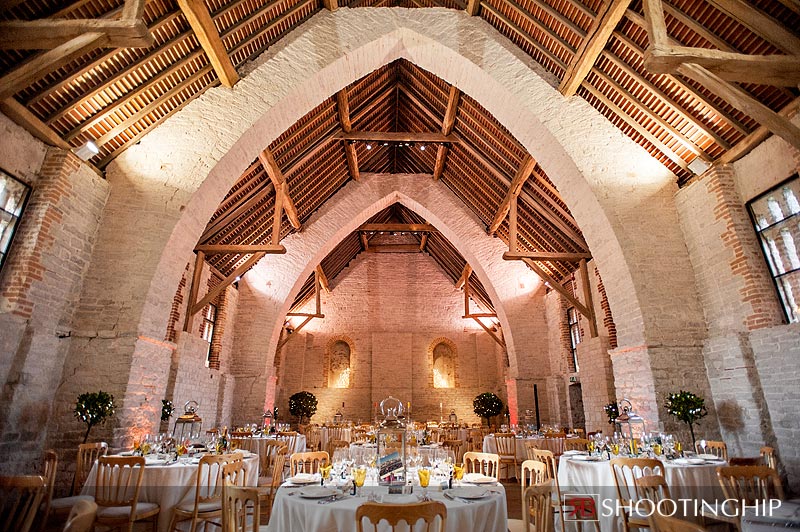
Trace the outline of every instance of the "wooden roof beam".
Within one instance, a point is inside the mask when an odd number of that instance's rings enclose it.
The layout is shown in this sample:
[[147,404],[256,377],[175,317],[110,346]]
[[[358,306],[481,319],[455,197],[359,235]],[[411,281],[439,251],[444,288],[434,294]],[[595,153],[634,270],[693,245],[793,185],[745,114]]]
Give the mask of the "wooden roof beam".
[[466,284],[472,272],[472,267],[467,263],[464,267],[461,276],[456,283],[456,288],[459,289],[463,288]]
[[473,16],[477,16],[480,11],[481,4],[480,0],[467,0],[467,3],[465,9],[468,15]]
[[530,154],[526,154],[521,163],[513,179],[506,195],[500,205],[493,221],[488,228],[488,234],[493,235],[498,229],[509,212],[510,207],[513,199],[517,198],[521,192],[524,184],[530,176],[537,163]]
[[390,143],[409,142],[432,143],[455,143],[460,141],[453,134],[447,135],[435,132],[395,132],[373,131],[357,131],[345,132],[343,131],[333,136],[337,139],[355,141],[389,142]]
[[203,49],[206,53],[219,79],[224,86],[231,88],[238,82],[239,78],[208,10],[203,0],[178,0],[178,4],[185,15]]
[[394,223],[366,223],[359,227],[357,231],[364,232],[407,232],[411,233],[426,232],[437,232],[436,228],[432,224]]
[[[346,87],[336,93],[337,113],[339,122],[344,133],[350,133],[352,129],[351,115],[350,111],[348,94]],[[360,173],[357,153],[355,147],[351,142],[345,141],[344,144],[345,154],[350,177],[356,181],[360,181]]]
[[297,209],[288,191],[288,184],[271,151],[266,147],[258,156],[264,168],[275,188],[276,194],[281,194],[283,198],[282,206],[293,228],[299,230],[302,228]]
[[[442,135],[450,135],[454,128],[460,96],[460,91],[455,85],[451,85],[448,94],[448,99],[444,116],[442,123]],[[434,165],[433,176],[433,180],[439,180],[442,176],[448,151],[448,147],[444,144],[440,144],[437,148],[437,152]]]
[[[732,163],[740,159],[749,153],[769,136],[771,132],[767,127],[761,125],[750,134],[717,159],[716,163],[723,164],[727,164]],[[789,119],[795,115],[800,107],[800,96],[782,109],[778,114]]]
[[315,270],[320,287],[324,290],[327,295],[331,292],[328,279],[323,269],[321,264],[317,266]]
[[202,252],[206,255],[223,254],[242,254],[253,253],[276,254],[285,254],[286,250],[284,246],[267,244],[261,245],[226,245],[221,244],[217,245],[197,245],[194,252]]
[[788,54],[800,55],[800,38],[770,17],[742,0],[708,0],[711,4],[721,11],[729,15],[763,39]]
[[631,0],[613,0],[604,4],[602,10],[594,20],[589,31],[571,60],[560,85],[559,90],[563,95],[568,97],[574,95],[578,88],[582,83],[605,48],[616,27],[625,14],[627,7]]
[[67,143],[42,121],[14,98],[11,97],[4,100],[0,101],[0,112],[2,112],[17,124],[25,129],[35,137],[48,144],[68,150],[72,147]]
[[528,259],[536,261],[557,261],[578,262],[581,260],[587,260],[592,258],[591,253],[577,253],[555,252],[506,252],[502,255],[504,260],[523,260]]
[[337,10],[339,6],[338,5],[338,0],[323,0],[323,4],[325,8],[332,12]]

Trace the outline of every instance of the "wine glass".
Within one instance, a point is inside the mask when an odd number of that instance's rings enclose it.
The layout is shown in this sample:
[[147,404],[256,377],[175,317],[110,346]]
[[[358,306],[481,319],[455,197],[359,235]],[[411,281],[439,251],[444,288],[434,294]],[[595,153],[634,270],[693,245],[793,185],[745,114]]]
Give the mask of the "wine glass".
[[702,454],[706,454],[707,441],[705,439],[701,439],[698,443],[699,446]]
[[364,466],[357,466],[353,471],[353,478],[356,488],[356,496],[361,497],[361,489],[365,483],[367,470]]

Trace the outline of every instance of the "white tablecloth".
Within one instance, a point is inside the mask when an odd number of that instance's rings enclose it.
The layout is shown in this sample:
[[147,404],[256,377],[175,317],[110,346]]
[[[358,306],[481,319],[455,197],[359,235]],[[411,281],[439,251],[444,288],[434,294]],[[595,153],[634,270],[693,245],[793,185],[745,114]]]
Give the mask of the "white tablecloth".
[[[622,531],[622,519],[617,517],[610,509],[604,512],[604,499],[608,508],[614,508],[617,500],[616,484],[608,461],[589,462],[563,457],[559,461],[558,474],[559,487],[562,493],[589,493],[599,495],[600,500],[596,500],[600,514],[600,523],[602,532]],[[716,475],[716,467],[727,464],[723,462],[700,465],[677,465],[665,460],[665,477],[673,500],[683,499],[704,500],[724,499]]]
[[[232,441],[236,441],[243,449],[249,443],[250,445],[250,451],[259,455],[263,454],[266,450],[268,440],[269,441],[274,441],[275,437],[256,437],[252,438],[231,438]],[[299,434],[296,436],[294,448],[289,450],[290,454],[306,451],[306,435]],[[250,443],[246,440],[251,440]]]
[[[139,502],[151,502],[159,504],[158,528],[159,532],[167,532],[174,507],[185,501],[194,502],[194,490],[197,480],[198,463],[177,463],[170,465],[145,465],[139,497]],[[251,455],[244,459],[247,485],[252,486],[257,486],[259,461],[257,456]],[[97,470],[97,463],[95,463],[83,488],[81,494],[94,496]]]
[[[358,507],[367,501],[367,496],[371,491],[382,495],[384,503],[394,502],[400,504],[418,502],[417,494],[421,488],[414,486],[414,495],[388,495],[387,487],[364,486],[362,497],[350,497],[328,504],[318,504],[318,500],[301,498],[297,493],[300,489],[283,487],[277,491],[268,530],[272,532],[300,531],[307,532],[356,532],[355,512]],[[443,502],[447,508],[447,532],[507,532],[507,513],[505,492],[502,486],[491,486],[489,489],[496,493],[471,503],[465,503],[457,499],[453,501],[443,496],[443,492],[429,489],[431,499]],[[389,529],[385,520],[377,530],[384,531]],[[415,530],[424,530],[421,521]]]

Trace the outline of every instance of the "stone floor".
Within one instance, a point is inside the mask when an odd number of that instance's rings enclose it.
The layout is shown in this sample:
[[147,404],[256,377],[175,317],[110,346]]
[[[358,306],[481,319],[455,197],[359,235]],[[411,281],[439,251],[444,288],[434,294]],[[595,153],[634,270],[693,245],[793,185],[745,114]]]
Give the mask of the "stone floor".
[[520,484],[514,480],[506,480],[501,482],[505,488],[506,494],[508,513],[508,519],[521,519],[522,514],[521,505],[521,493]]

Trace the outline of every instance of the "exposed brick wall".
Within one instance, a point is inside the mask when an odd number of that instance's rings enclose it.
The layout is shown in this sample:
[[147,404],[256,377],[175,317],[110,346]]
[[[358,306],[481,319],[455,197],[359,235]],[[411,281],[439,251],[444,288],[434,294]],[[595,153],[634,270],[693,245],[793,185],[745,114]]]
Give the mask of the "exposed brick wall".
[[184,293],[187,283],[187,276],[191,265],[187,262],[185,270],[182,276],[175,294],[170,312],[165,341],[174,342],[176,338],[177,330],[180,328],[179,321],[181,314],[181,308],[184,298]]
[[596,289],[600,296],[600,305],[603,312],[603,319],[602,323],[608,334],[610,349],[614,349],[618,346],[617,341],[616,327],[613,318],[605,289],[599,271],[595,266],[594,271],[596,278]]

